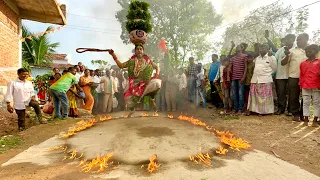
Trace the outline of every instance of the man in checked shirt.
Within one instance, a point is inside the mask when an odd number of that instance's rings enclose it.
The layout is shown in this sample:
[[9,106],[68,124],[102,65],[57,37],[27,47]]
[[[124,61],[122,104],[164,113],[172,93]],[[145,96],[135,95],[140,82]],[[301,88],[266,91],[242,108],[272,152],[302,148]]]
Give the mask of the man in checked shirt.
[[195,58],[191,57],[189,59],[189,65],[187,74],[188,82],[187,80],[188,94],[188,100],[192,102],[195,102],[196,93],[196,89],[197,69],[196,70],[197,65],[195,64],[194,59]]

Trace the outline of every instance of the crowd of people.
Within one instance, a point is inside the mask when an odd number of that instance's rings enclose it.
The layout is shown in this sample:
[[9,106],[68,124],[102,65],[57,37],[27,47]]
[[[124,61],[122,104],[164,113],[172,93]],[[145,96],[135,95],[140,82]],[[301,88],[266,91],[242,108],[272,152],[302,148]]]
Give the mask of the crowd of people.
[[[254,44],[254,51],[246,51],[248,44],[242,43],[235,48],[236,53],[232,55],[232,51],[235,46],[233,42],[229,54],[225,56],[221,55],[219,62],[216,54],[212,55],[212,62],[208,73],[211,86],[211,92],[213,105],[219,107],[220,100],[217,91],[221,90],[225,113],[229,113],[241,115],[249,115],[253,113],[260,115],[274,114],[279,115],[286,113],[288,116],[292,116],[294,121],[300,121],[309,122],[310,108],[313,99],[314,117],[309,125],[317,126],[320,107],[319,97],[320,89],[320,62],[318,58],[319,46],[314,44],[308,45],[309,38],[308,34],[304,33],[297,36],[293,34],[288,34],[285,38],[281,39],[281,46],[278,50],[271,40],[266,35],[267,43],[258,43]],[[205,97],[200,93],[203,89],[199,83],[193,84],[198,80],[203,78],[196,69],[198,65],[195,64],[193,58],[190,58],[190,65],[188,69],[188,82],[189,100],[197,102],[198,97]]]
[[[281,40],[281,46],[278,50],[267,36],[268,43],[262,44],[254,43],[254,51],[246,51],[248,46],[245,42],[236,46],[233,42],[229,54],[220,56],[213,54],[208,73],[201,63],[196,64],[194,58],[190,56],[188,69],[181,68],[177,70],[173,69],[166,74],[161,73],[155,77],[162,79],[162,87],[155,97],[144,96],[139,102],[135,110],[144,110],[175,111],[185,106],[187,101],[191,102],[198,108],[207,108],[207,98],[215,108],[224,108],[224,114],[249,115],[255,113],[261,116],[274,113],[278,115],[286,113],[296,121],[309,122],[310,106],[313,99],[314,117],[312,125],[316,125],[320,111],[320,61],[317,57],[319,46],[313,44],[308,46],[309,35],[304,33],[297,36],[289,34]],[[84,109],[93,114],[110,113],[116,111],[122,111],[127,109],[127,103],[124,96],[130,87],[130,79],[126,68],[122,68],[127,62],[122,64],[121,68],[115,68],[102,70],[98,69],[94,70],[87,69],[80,61],[78,64],[62,71],[56,68],[53,69],[53,73],[50,79],[50,87],[47,91],[41,88],[41,83],[38,83],[38,99],[44,101],[48,100],[54,105],[53,118],[63,119],[79,116],[79,108]],[[18,70],[18,79],[9,83],[6,97],[7,109],[11,114],[15,110],[18,116],[18,124],[21,129],[25,129],[25,111],[27,105],[34,108],[40,123],[47,123],[42,120],[41,110],[35,96],[35,91],[31,82],[27,80],[29,73],[26,69],[22,68]],[[158,67],[150,62],[153,67],[159,72]],[[140,88],[135,90],[131,88],[132,94]],[[111,54],[117,60],[112,50]],[[42,109],[48,113],[48,108]],[[231,53],[235,47],[235,54]],[[210,92],[208,97],[206,91]]]

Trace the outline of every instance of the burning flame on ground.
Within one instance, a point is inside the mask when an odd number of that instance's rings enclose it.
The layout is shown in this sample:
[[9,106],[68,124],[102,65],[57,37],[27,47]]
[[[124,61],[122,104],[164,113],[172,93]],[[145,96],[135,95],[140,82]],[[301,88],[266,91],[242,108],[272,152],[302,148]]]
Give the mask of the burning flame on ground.
[[236,138],[232,133],[228,131],[224,132],[225,131],[220,131],[216,130],[217,135],[220,137],[221,142],[227,145],[229,145],[231,149],[238,151],[240,151],[240,149],[247,149],[251,147],[248,142],[244,140],[241,138]]
[[61,150],[65,152],[67,150],[67,146],[65,145],[59,145],[61,146],[56,146],[47,150],[49,152],[57,150]]
[[214,127],[207,126],[206,123],[203,122],[198,119],[191,117],[181,115],[177,118],[180,120],[187,121],[195,125],[199,126],[206,127],[208,130],[213,128]]
[[189,159],[194,162],[198,164],[201,162],[208,166],[212,166],[211,162],[211,158],[209,154],[208,153],[204,155],[200,152],[195,156],[189,156]]
[[174,118],[173,115],[167,115],[168,118],[173,119]]
[[101,117],[100,118],[100,122],[107,121],[107,120],[111,120],[112,118],[112,117],[109,113],[107,116]]
[[216,154],[225,155],[227,154],[228,150],[223,148],[221,145],[218,149],[217,151],[216,149]]
[[[160,164],[159,164],[155,161],[157,157],[157,155],[155,154],[153,155],[149,158],[149,161],[151,162],[149,162],[147,170],[148,172],[152,173],[158,170],[158,168],[162,165]],[[143,165],[139,168],[143,168],[145,166]]]
[[68,152],[69,156],[64,156],[64,159],[62,160],[70,159],[74,160],[75,159],[80,159],[83,155],[83,153],[80,154],[78,158],[77,155],[78,151],[76,150],[72,150],[74,151],[70,151]]
[[[94,169],[99,169],[95,172],[99,173],[103,171],[112,165],[113,163],[110,159],[113,155],[113,153],[109,153],[111,154],[106,154],[106,155],[101,157],[99,156],[98,156],[90,161],[92,162],[85,163],[87,162],[87,159],[82,160],[79,165],[82,169],[81,171],[85,172],[89,172],[93,170]],[[118,166],[117,169],[119,166],[118,164]]]
[[81,120],[83,121],[80,121],[73,126],[74,127],[69,128],[68,132],[60,136],[60,138],[69,138],[71,136],[75,135],[77,131],[78,132],[84,130],[93,126],[97,121],[94,119],[87,121]]
[[158,117],[159,115],[157,110],[153,115],[153,117]]
[[149,117],[149,114],[145,113],[144,114],[143,112],[142,117]]

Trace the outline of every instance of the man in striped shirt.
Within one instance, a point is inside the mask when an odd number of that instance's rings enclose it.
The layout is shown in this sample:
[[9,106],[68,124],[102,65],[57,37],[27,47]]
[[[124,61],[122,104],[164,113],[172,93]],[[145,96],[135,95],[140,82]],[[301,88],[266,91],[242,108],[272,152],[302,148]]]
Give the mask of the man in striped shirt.
[[247,59],[247,55],[242,53],[242,51],[244,48],[239,45],[236,48],[236,54],[231,60],[228,76],[228,81],[232,80],[232,90],[234,98],[234,110],[240,114],[242,113],[244,106],[245,101],[244,92],[244,85],[247,69],[247,62],[246,64]]
[[197,65],[195,64],[194,59],[195,58],[191,57],[189,59],[188,76],[188,83],[187,81],[188,87],[188,95],[189,101],[194,102],[195,102],[196,94],[196,89],[197,69],[196,70]]

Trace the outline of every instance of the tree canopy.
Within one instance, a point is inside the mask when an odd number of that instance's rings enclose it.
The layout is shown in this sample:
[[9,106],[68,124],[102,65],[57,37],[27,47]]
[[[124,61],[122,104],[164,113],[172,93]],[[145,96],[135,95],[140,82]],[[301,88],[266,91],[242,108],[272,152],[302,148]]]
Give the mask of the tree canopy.
[[[55,50],[59,45],[59,43],[52,43],[50,42],[47,34],[43,34],[42,36],[34,36],[31,40],[27,38],[25,40],[22,44],[22,57],[23,61],[29,64],[36,65],[47,65],[53,62],[51,60],[51,56],[54,52],[55,54]],[[30,31],[26,26],[22,26],[22,33],[23,37],[33,36],[34,33],[30,32]],[[45,30],[48,31],[52,29],[52,27],[49,27]]]
[[[207,39],[208,35],[212,34],[216,28],[216,27],[220,25],[222,21],[222,17],[215,10],[211,2],[207,0],[160,0],[162,1],[154,0],[144,0],[150,4],[150,12],[152,17],[151,22],[154,30],[148,35],[149,39],[146,48],[147,53],[154,57],[158,56],[158,50],[157,46],[160,40],[166,38],[167,40],[167,47],[171,55],[172,53],[172,61],[178,63],[186,59],[186,55],[192,55],[196,57],[196,59],[201,60],[206,52],[211,49],[211,44]],[[131,0],[117,0],[123,9],[117,12],[116,17],[121,24],[122,30],[121,38],[125,44],[129,44],[129,37],[125,27],[126,25],[128,9]]]

